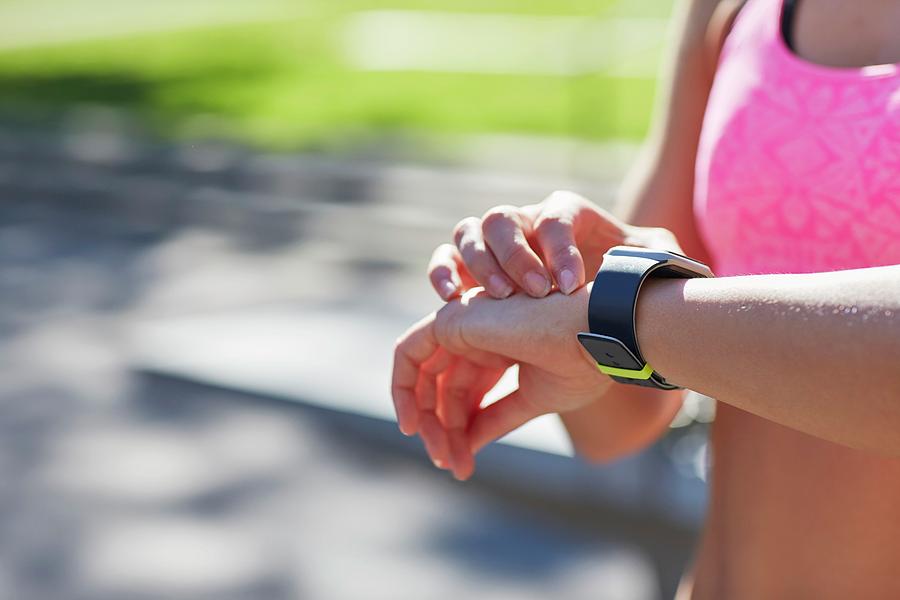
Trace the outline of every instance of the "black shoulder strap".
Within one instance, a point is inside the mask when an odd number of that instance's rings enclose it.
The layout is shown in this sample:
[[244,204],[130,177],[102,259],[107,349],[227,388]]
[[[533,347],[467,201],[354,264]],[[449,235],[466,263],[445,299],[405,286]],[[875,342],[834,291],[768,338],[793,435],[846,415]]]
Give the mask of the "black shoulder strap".
[[790,50],[795,51],[793,33],[797,7],[799,3],[798,0],[784,0],[782,9],[780,26],[782,38]]

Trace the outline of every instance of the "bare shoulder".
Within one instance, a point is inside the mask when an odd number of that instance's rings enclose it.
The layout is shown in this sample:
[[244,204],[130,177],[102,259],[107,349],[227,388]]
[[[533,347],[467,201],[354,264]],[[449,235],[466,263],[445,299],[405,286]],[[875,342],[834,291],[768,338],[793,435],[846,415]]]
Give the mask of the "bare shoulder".
[[720,52],[725,41],[732,28],[734,21],[747,0],[718,0],[713,10],[705,29],[705,51],[710,69],[714,73]]
[[665,227],[673,232],[687,253],[704,258],[706,252],[695,229],[693,216],[694,163],[704,115],[721,46],[742,3],[738,0],[680,0],[675,8],[672,20],[672,37],[661,77],[653,123],[641,157],[627,177],[620,196],[619,214],[628,222],[636,225]]

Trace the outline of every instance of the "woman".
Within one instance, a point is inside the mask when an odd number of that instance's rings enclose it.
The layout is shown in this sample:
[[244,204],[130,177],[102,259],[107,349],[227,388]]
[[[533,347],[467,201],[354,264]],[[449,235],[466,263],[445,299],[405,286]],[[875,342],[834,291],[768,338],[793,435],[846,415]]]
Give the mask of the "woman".
[[[665,103],[643,155],[622,190],[624,223],[572,193],[557,193],[537,205],[495,208],[480,219],[465,219],[456,227],[453,244],[438,248],[428,269],[434,287],[449,303],[411,328],[397,343],[392,390],[402,432],[420,434],[433,461],[462,480],[473,473],[473,454],[486,444],[538,415],[558,412],[579,452],[592,460],[609,460],[641,448],[663,435],[682,402],[681,393],[621,385],[602,374],[574,336],[586,328],[589,282],[609,247],[620,244],[674,249],[710,264],[719,278],[650,280],[637,297],[636,332],[644,357],[668,380],[719,400],[711,441],[713,461],[708,518],[693,571],[678,593],[692,598],[900,598],[900,454],[900,66],[900,3],[887,0],[748,0],[745,4],[691,0],[679,11],[679,36]],[[479,407],[483,395],[511,364],[519,364],[519,390],[486,408]]]

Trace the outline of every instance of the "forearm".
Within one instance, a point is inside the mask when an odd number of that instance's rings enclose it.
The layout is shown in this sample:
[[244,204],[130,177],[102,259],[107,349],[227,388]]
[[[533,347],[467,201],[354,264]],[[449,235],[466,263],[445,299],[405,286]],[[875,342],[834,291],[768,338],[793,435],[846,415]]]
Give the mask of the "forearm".
[[606,462],[642,449],[663,435],[682,404],[683,394],[678,391],[670,392],[630,386],[616,385],[595,402],[586,407],[560,415],[577,453],[588,460],[599,462]]
[[642,353],[651,365],[671,381],[786,426],[850,446],[900,454],[900,266],[806,275],[775,275],[683,280],[650,280],[639,296],[637,326]]

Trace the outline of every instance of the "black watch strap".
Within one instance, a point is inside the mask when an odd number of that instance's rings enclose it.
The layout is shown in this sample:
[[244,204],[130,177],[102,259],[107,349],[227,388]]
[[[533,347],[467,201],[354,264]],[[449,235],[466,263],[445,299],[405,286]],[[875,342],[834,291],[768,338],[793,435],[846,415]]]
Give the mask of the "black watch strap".
[[[713,276],[706,266],[677,254],[633,248],[618,247],[605,255],[601,267],[596,276],[589,301],[588,317],[590,332],[577,335],[579,340],[595,359],[600,369],[618,382],[661,389],[679,389],[649,366],[640,351],[635,328],[635,312],[638,295],[642,285],[648,277],[690,278]],[[675,264],[667,257],[674,257],[683,265]]]
[[608,255],[604,257],[602,274],[598,273],[594,285],[593,292],[590,297],[588,318],[590,330],[620,340],[642,360],[636,337],[634,314],[634,309],[640,287],[648,275],[656,268],[659,262],[648,258],[626,257]]

